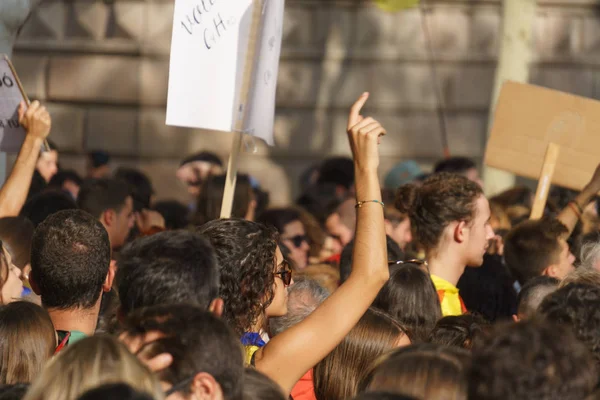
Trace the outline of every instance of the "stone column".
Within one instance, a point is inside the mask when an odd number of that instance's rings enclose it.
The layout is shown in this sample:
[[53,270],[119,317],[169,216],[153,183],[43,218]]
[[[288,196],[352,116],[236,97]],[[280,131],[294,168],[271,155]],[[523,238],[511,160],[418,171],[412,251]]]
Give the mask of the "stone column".
[[42,1],[40,0],[2,0],[0,3],[0,52],[11,56],[15,40],[20,29],[33,9]]

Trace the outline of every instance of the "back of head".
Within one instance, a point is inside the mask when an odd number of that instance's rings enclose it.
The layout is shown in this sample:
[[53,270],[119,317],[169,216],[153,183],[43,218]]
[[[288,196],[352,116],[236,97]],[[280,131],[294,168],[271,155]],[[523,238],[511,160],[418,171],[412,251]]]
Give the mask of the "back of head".
[[572,272],[567,275],[560,283],[559,287],[561,288],[570,284],[577,283],[590,285],[600,287],[600,271],[594,269],[590,269],[579,267]]
[[413,160],[408,160],[395,165],[387,174],[384,180],[384,188],[389,189],[395,190],[401,186],[413,182],[416,178],[422,174],[422,171],[418,164]]
[[255,369],[251,368],[246,368],[244,372],[244,381],[243,396],[244,400],[285,400],[286,398],[278,385],[272,380]]
[[116,280],[123,313],[127,314],[135,309],[157,305],[185,303],[196,305],[206,311],[213,300],[218,297],[219,281],[219,272],[214,250],[207,240],[197,233],[186,231],[168,231],[137,239],[125,246],[119,254]]
[[180,166],[183,166],[190,163],[195,162],[205,162],[216,165],[223,168],[223,164],[220,158],[214,153],[206,151],[204,151],[189,156],[181,161]]
[[[212,221],[198,228],[198,232],[206,237],[214,248],[220,269],[220,296],[223,300],[225,305],[223,317],[235,331],[240,336],[247,332],[256,321],[258,317],[272,301],[274,296],[273,288],[277,241],[277,234],[273,229],[257,223],[238,219],[223,219]],[[239,295],[244,292],[244,296]]]
[[35,231],[32,244],[31,263],[31,278],[39,290],[44,306],[57,309],[90,308],[94,306],[99,298],[109,269],[111,250],[107,232],[98,220],[86,212],[79,210],[69,210],[56,213],[47,218]]
[[392,269],[390,278],[381,290],[373,303],[373,307],[380,309],[390,314],[406,327],[412,340],[418,342],[425,341],[438,320],[442,317],[439,299],[431,278],[415,264],[403,264]]
[[24,400],[75,400],[89,390],[105,384],[116,383],[124,383],[139,391],[148,393],[157,399],[163,399],[163,393],[159,382],[151,372],[117,339],[109,336],[99,335],[83,339],[70,345],[47,364],[39,378],[32,385]]
[[79,186],[83,183],[83,180],[76,171],[72,170],[60,170],[52,177],[48,185],[51,189],[62,190],[64,182],[70,181]]
[[241,344],[225,322],[210,313],[191,305],[181,304],[182,305],[160,306],[138,310],[130,315],[125,324],[126,332],[131,335],[142,335],[156,330],[165,336],[142,349],[150,357],[164,353],[172,354],[173,362],[169,367],[158,373],[160,381],[173,387],[183,382],[187,382],[187,387],[180,387],[178,391],[189,394],[193,377],[200,373],[210,374],[220,386],[225,400],[236,400],[241,397],[244,371]]
[[271,336],[275,336],[294,326],[305,319],[309,315],[328,297],[329,292],[315,281],[310,279],[300,278],[293,285],[289,287],[288,292],[287,314],[280,317],[269,317],[270,331]]
[[518,305],[518,314],[520,319],[533,317],[539,306],[547,295],[548,295],[558,289],[559,281],[555,278],[544,276],[540,276],[532,279],[524,285],[518,295],[517,301]]
[[476,345],[473,352],[473,364],[470,375],[469,399],[482,400],[502,400],[506,399],[523,400],[537,399],[541,400],[560,399],[568,400],[583,399],[592,392],[598,381],[595,363],[584,345],[578,342],[568,328],[539,321],[531,320],[518,323],[498,326],[489,337]]
[[475,216],[477,199],[484,194],[481,187],[475,183],[460,175],[445,173],[438,173],[425,180],[421,186],[411,184],[400,187],[397,192],[395,205],[400,212],[408,214],[414,227],[417,241],[429,252],[437,248],[440,243],[445,228],[451,223],[455,221],[471,222]]
[[352,188],[354,184],[354,163],[351,158],[343,157],[333,157],[324,161],[319,171],[319,176],[317,182],[319,184],[333,184],[344,187],[346,189]]
[[532,203],[532,198],[533,194],[530,188],[524,187],[517,187],[509,189],[491,198],[490,201],[495,203],[499,205],[505,209],[515,206],[520,206],[528,208],[526,209],[531,209]]
[[94,179],[85,181],[81,187],[77,201],[79,208],[87,212],[96,218],[100,218],[105,211],[111,209],[118,211],[122,209],[126,202],[127,197],[131,195],[130,189],[127,183],[114,179],[109,179],[104,178],[100,179]]
[[93,168],[98,168],[103,166],[109,164],[110,160],[110,156],[107,152],[103,151],[93,151],[89,153],[88,152],[88,157]]
[[390,392],[365,392],[367,393],[362,393],[353,399],[355,400],[416,400],[416,398],[403,395]]
[[53,355],[56,345],[55,331],[51,319],[46,311],[33,303],[25,302],[14,302],[0,307],[0,384],[6,384],[29,383],[35,380],[45,364]]
[[[340,259],[340,279],[342,283],[346,281],[350,275],[352,270],[352,262],[354,247],[354,239],[349,244],[345,246],[341,254]],[[388,261],[392,262],[404,260],[405,254],[399,246],[391,237],[386,235],[386,242],[388,258]]]
[[80,400],[104,400],[108,399],[123,400],[158,400],[150,394],[138,391],[126,384],[122,383],[117,383],[113,384],[106,384],[90,390],[86,392],[77,399]]
[[280,234],[283,234],[285,226],[290,223],[295,221],[299,221],[301,217],[300,212],[292,208],[275,208],[267,210],[260,215],[258,217],[256,221],[265,225],[275,227]]
[[452,157],[443,160],[437,163],[434,168],[434,173],[442,173],[465,174],[468,170],[477,168],[474,162],[468,158],[464,157]]
[[61,191],[48,190],[40,193],[34,196],[25,203],[19,215],[30,220],[36,228],[41,223],[49,216],[59,211],[66,210],[76,209],[77,205],[70,195]]
[[0,400],[22,400],[29,388],[29,384],[17,384],[13,385],[0,385]]
[[557,290],[546,297],[540,306],[538,312],[540,317],[552,323],[569,327],[574,331],[576,338],[587,346],[589,352],[593,354],[598,362],[600,362],[600,287],[581,284],[570,284]]
[[156,202],[151,208],[161,214],[165,221],[165,225],[166,229],[170,230],[183,229],[187,228],[190,223],[190,211],[187,206],[176,200],[172,200],[168,201],[164,201]]
[[459,316],[449,316],[441,318],[437,323],[435,327],[430,334],[429,338],[429,342],[441,345],[461,348],[470,350],[476,341],[481,340],[484,334],[489,330],[491,326],[483,317],[472,314],[466,314]]
[[470,354],[465,350],[430,344],[421,344],[396,350],[383,356],[368,369],[360,385],[361,390],[392,392],[414,397],[419,399],[438,400],[467,400],[467,374],[470,364]]
[[562,235],[568,232],[567,228],[559,221],[554,219],[543,219],[541,220],[530,220],[523,222],[512,229],[507,235],[505,239],[504,256],[506,264],[511,272],[521,285],[526,284],[530,279],[542,275],[544,270],[556,260],[560,253],[561,249],[559,241]]
[[338,207],[341,201],[337,193],[335,184],[316,184],[307,188],[301,196],[297,200],[295,204],[301,207],[315,217],[320,224],[324,225],[328,216]]
[[[197,204],[196,213],[194,217],[194,225],[202,225],[210,221],[220,218],[220,213],[224,191],[226,175],[218,175],[214,176],[210,176],[203,184]],[[253,192],[248,175],[238,175],[236,185],[234,196],[231,216],[234,218],[246,218],[253,199]]]
[[31,246],[34,230],[33,224],[25,217],[20,216],[18,217],[8,217],[0,218],[0,239],[5,249],[10,253],[14,265],[21,269],[30,263],[31,251]]
[[154,194],[154,190],[151,181],[147,175],[140,171],[132,168],[124,168],[120,167],[115,173],[115,179],[120,180],[128,184],[130,192],[132,196],[134,205],[134,210],[139,211],[143,209],[149,209],[150,207],[152,195]]
[[600,270],[600,241],[597,240],[584,243],[582,243],[581,248],[581,253],[580,257],[581,261],[581,268],[586,269],[593,269]]
[[400,341],[405,335],[403,328],[389,315],[374,309],[369,309],[338,346],[327,356],[314,367],[314,387],[316,400],[343,400],[357,395],[359,383],[369,365],[380,356],[388,351],[398,347]]

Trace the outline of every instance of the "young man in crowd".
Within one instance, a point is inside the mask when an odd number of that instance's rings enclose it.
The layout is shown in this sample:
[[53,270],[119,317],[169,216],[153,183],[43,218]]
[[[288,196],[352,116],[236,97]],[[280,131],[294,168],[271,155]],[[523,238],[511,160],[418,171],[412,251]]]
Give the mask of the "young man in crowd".
[[[242,353],[239,341],[225,322],[214,315],[190,304],[175,304],[147,308],[134,312],[126,321],[123,339],[141,359],[154,359],[158,356],[168,354],[173,358],[171,364],[157,373],[165,392],[165,397],[169,400],[190,400],[195,399],[218,400],[242,400],[244,366]],[[153,335],[159,338],[146,344],[139,340],[136,348],[136,339]]]
[[532,279],[526,284],[523,287],[519,293],[517,301],[518,305],[517,315],[513,315],[513,320],[517,322],[528,319],[530,319],[534,316],[543,300],[550,294],[557,290],[560,281],[555,278],[547,276],[540,276]]
[[30,284],[35,293],[41,296],[42,305],[48,311],[58,335],[59,350],[65,346],[95,333],[100,307],[102,293],[110,290],[114,277],[114,271],[109,268],[111,251],[108,235],[101,223],[89,214],[80,210],[67,210],[54,213],[36,228],[32,242]]
[[407,245],[411,243],[413,239],[410,218],[405,214],[400,213],[396,208],[387,205],[384,210],[386,234],[396,242],[402,251],[406,250]]
[[48,140],[47,141],[49,148],[45,151],[41,152],[37,161],[36,166],[36,170],[43,178],[46,183],[49,183],[52,178],[58,171],[58,149],[54,143]]
[[430,177],[419,186],[412,184],[406,185],[397,190],[396,207],[403,213],[408,214],[415,229],[418,241],[425,249],[431,277],[438,292],[444,316],[464,314],[466,309],[456,286],[466,267],[478,267],[482,265],[484,255],[488,248],[489,240],[495,236],[490,224],[491,215],[488,201],[485,197],[480,186],[464,177],[456,174],[440,173]]
[[483,187],[483,183],[479,174],[479,172],[474,162],[466,157],[450,157],[452,158],[445,159],[437,163],[434,168],[434,173],[439,173],[443,172],[457,174],[461,175],[482,187]]
[[128,186],[125,182],[113,179],[99,179],[84,182],[81,188],[78,199],[78,204],[79,208],[89,213],[99,220],[105,228],[109,235],[111,246],[113,250],[118,250],[124,245],[131,230],[134,225],[134,220],[133,199]]
[[219,284],[219,271],[214,250],[207,240],[198,233],[183,231],[163,232],[135,240],[124,247],[119,255],[116,280],[121,304],[120,316],[124,317],[136,309],[155,305],[189,303],[220,316],[223,309],[223,301],[218,298]]
[[195,207],[196,199],[200,193],[202,185],[210,175],[219,175],[224,173],[223,168],[223,164],[221,160],[216,154],[205,151],[186,157],[181,163],[176,173],[177,178],[184,184],[186,185],[188,192],[194,199],[191,204]]

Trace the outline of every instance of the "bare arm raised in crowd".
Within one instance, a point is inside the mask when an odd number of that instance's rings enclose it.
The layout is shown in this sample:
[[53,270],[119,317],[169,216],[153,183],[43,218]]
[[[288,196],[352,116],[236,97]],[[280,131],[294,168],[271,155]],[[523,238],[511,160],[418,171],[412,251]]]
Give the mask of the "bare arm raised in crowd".
[[26,200],[29,190],[32,178],[42,145],[44,141],[50,133],[51,123],[51,119],[49,114],[45,107],[41,106],[39,102],[35,101],[27,108],[23,102],[19,108],[19,123],[28,131],[14,166],[5,184],[0,190],[0,217],[14,216],[18,215]]
[[[335,348],[355,325],[371,304],[381,288],[389,278],[383,208],[378,202],[367,202],[357,209],[357,225],[351,275],[348,280],[308,317],[303,321],[292,328],[276,336],[264,347],[257,352],[255,358],[256,368],[274,380],[288,393],[302,376]],[[379,137],[386,133],[380,123],[371,118],[363,118],[359,113],[369,96],[365,92],[351,108],[348,124],[348,135],[354,158],[356,178],[356,189],[357,201],[381,200],[381,193],[377,171],[379,163],[378,145]]]
[[583,211],[600,191],[600,164],[596,170],[591,180],[581,192],[574,200],[575,205],[569,205],[562,210],[557,219],[564,224],[569,231],[567,235],[567,239],[571,235],[578,221],[583,213]]

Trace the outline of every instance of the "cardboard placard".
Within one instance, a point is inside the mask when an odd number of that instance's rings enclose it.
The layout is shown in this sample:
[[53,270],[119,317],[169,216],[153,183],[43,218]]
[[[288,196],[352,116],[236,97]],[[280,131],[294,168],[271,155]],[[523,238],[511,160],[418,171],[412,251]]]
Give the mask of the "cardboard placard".
[[25,137],[26,133],[23,127],[19,124],[18,115],[19,104],[23,101],[27,103],[27,99],[23,91],[17,75],[10,61],[6,56],[0,57],[0,152],[16,153],[19,151]]
[[486,165],[511,172],[534,180],[539,178],[546,152],[551,142],[561,147],[552,180],[553,184],[580,191],[590,180],[600,160],[600,102],[593,100],[537,86],[512,82],[508,82],[503,85],[496,109],[494,123],[487,146],[485,158]]
[[[284,0],[267,0],[262,3],[260,33],[255,43],[250,43],[253,8],[256,0],[176,0],[171,50],[166,124],[171,125],[225,131],[242,131],[261,138],[269,144],[273,145],[273,129],[275,94],[282,35]],[[243,93],[243,77],[249,67],[254,67],[250,87]],[[253,65],[246,63],[248,57]]]

